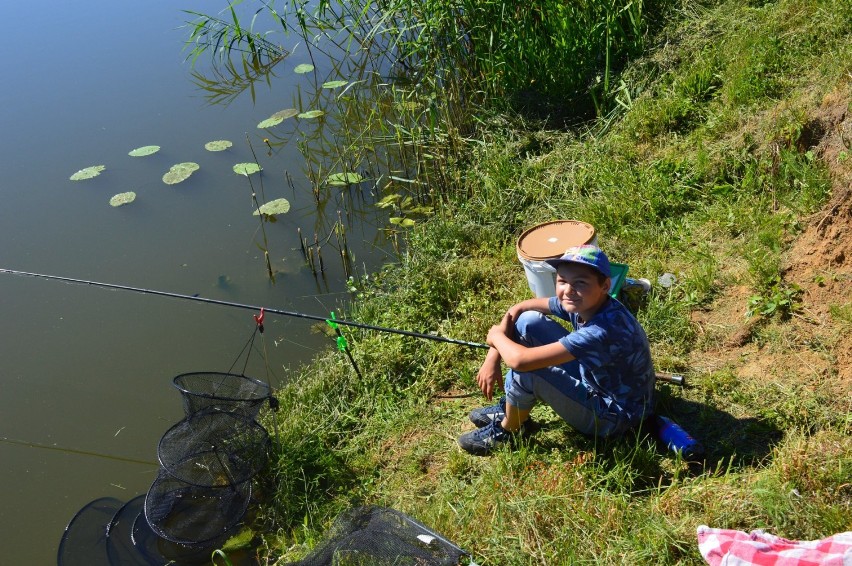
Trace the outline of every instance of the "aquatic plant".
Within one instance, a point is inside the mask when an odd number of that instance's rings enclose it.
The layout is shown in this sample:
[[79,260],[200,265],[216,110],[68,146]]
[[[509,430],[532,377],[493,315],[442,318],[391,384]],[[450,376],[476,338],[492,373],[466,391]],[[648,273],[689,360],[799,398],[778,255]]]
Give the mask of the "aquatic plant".
[[257,128],[262,129],[270,128],[278,125],[288,118],[299,115],[299,111],[295,109],[289,108],[275,113],[257,124]]
[[152,155],[160,150],[160,146],[153,145],[146,146],[140,147],[130,151],[127,155],[134,157],[140,157]]
[[350,172],[345,173],[336,173],[330,174],[327,178],[327,184],[334,186],[343,186],[360,183],[363,179],[358,173]]
[[[289,114],[276,113],[257,123],[269,154],[294,140],[305,161],[305,175],[319,215],[330,201],[336,201],[348,218],[357,198],[366,206],[378,205],[389,224],[384,233],[396,245],[397,235],[434,211],[460,183],[447,175],[450,165],[466,160],[479,118],[492,109],[519,106],[532,97],[561,105],[561,112],[583,116],[607,112],[614,100],[612,75],[627,56],[641,50],[645,25],[644,3],[625,0],[593,1],[581,5],[547,0],[522,9],[515,4],[497,0],[441,0],[333,1],[317,3],[292,0],[281,2],[233,2],[225,15],[212,17],[194,12],[189,37],[193,61],[206,50],[212,55],[214,67],[233,66],[222,84],[206,83],[211,99],[227,101],[245,82],[231,83],[227,76],[260,77],[265,64],[269,74],[283,52],[272,49],[274,34],[294,35],[307,49],[311,61],[294,66],[292,73],[303,76],[292,106],[298,120],[282,126]],[[314,237],[315,247],[300,236],[307,263],[333,233],[337,226],[324,225]],[[242,14],[251,14],[249,26],[241,21]],[[288,183],[296,190],[289,172],[284,172]],[[255,33],[263,23],[269,31]],[[369,202],[360,189],[369,189]],[[348,191],[328,191],[343,186]],[[328,60],[316,59],[317,52]]]
[[[261,66],[266,62],[279,60],[287,55],[287,50],[265,38],[267,34],[253,31],[254,17],[248,28],[242,24],[234,7],[242,1],[236,0],[228,5],[227,9],[232,19],[228,20],[188,10],[184,12],[196,17],[195,21],[190,24],[190,33],[187,43],[190,52],[188,58],[194,60],[203,53],[211,52],[226,60],[232,52],[240,52],[246,55],[253,66]],[[261,10],[255,11],[255,18]]]
[[204,146],[206,150],[213,152],[223,151],[233,146],[233,143],[227,140],[216,140],[208,142]]
[[92,178],[97,176],[107,168],[103,165],[98,165],[96,166],[92,166],[79,170],[68,178],[73,181],[84,180]]
[[114,207],[118,207],[133,202],[136,198],[136,193],[131,191],[117,194],[110,198],[109,204]]
[[[254,163],[243,163],[235,165],[233,169],[235,173],[244,175],[247,178],[251,194],[252,203],[259,218],[261,232],[263,240],[263,244],[257,244],[264,254],[264,258],[268,276],[271,282],[275,283],[275,274],[271,262],[268,245],[268,239],[264,224],[267,221],[275,222],[275,213],[264,214],[261,210],[261,204],[259,200],[251,178],[251,174],[260,172],[262,168],[259,163],[255,151],[248,134],[246,134],[246,141],[254,159]],[[286,213],[285,204],[278,202],[272,208],[277,208]],[[263,185],[263,178],[261,175],[260,182],[261,199],[265,200]],[[286,209],[289,210],[289,202],[286,202]]]
[[240,175],[248,176],[252,174],[260,172],[262,168],[259,164],[255,163],[238,163],[233,166],[233,171]]
[[290,202],[284,198],[279,198],[265,203],[256,209],[253,213],[253,215],[257,215],[274,216],[287,213],[291,209]]
[[162,179],[165,184],[177,184],[189,178],[194,172],[200,168],[199,164],[192,162],[184,162],[173,165],[168,172],[164,175]]
[[[663,14],[668,6],[666,0],[651,3],[626,0],[593,1],[580,3],[544,0],[523,6],[503,0],[387,0],[330,1],[312,4],[299,0],[280,3],[260,2],[248,30],[230,5],[230,21],[189,11],[195,17],[189,38],[194,59],[205,50],[214,52],[219,58],[236,52],[254,61],[280,52],[264,35],[251,31],[261,13],[286,33],[301,34],[309,51],[337,49],[346,54],[371,50],[396,68],[396,73],[422,88],[437,88],[461,95],[455,102],[486,104],[518,103],[532,94],[569,109],[596,107],[600,113],[614,105],[613,73],[629,58],[640,53],[649,27],[648,13]],[[293,69],[297,73],[310,73],[316,66],[304,63]]]

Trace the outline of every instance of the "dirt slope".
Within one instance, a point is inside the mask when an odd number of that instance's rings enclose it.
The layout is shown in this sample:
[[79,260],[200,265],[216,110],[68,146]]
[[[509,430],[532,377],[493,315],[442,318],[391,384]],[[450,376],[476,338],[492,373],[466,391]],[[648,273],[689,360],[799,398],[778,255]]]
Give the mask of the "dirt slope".
[[[692,365],[700,371],[712,372],[724,367],[733,369],[741,379],[784,382],[793,378],[799,383],[809,384],[847,399],[852,391],[852,327],[848,322],[849,306],[852,301],[852,114],[849,110],[852,94],[845,88],[825,97],[811,114],[802,136],[803,150],[810,150],[827,165],[832,182],[832,197],[823,209],[805,220],[804,229],[789,250],[782,275],[785,282],[797,284],[802,290],[802,310],[786,321],[761,321],[756,318],[746,319],[744,315],[751,290],[744,286],[726,289],[709,311],[694,312],[693,320],[700,332],[709,333],[716,339],[704,340],[709,346],[693,355]],[[759,333],[768,329],[782,337],[783,348],[774,347],[757,338]],[[846,321],[831,315],[831,310],[845,305]]]

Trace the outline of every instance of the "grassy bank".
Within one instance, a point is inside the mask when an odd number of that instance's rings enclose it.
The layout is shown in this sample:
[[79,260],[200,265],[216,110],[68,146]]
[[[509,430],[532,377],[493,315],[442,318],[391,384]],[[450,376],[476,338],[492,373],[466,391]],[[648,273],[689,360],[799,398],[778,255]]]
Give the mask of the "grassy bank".
[[449,199],[436,216],[412,229],[405,258],[359,285],[359,301],[347,319],[480,342],[505,308],[530,294],[513,246],[522,229],[555,217],[590,221],[612,259],[629,265],[631,275],[656,281],[664,272],[676,275],[673,287],[656,285],[636,314],[648,332],[658,370],[683,372],[692,386],[684,390],[661,383],[659,410],[682,423],[708,447],[706,465],[690,466],[639,435],[601,444],[576,434],[544,407],[533,412],[544,426],[524,447],[485,458],[470,457],[455,445],[456,435],[470,428],[466,412],[483,403],[474,379],[483,351],[394,335],[345,330],[363,379],[338,351],[320,357],[279,392],[279,451],[264,484],[263,504],[257,518],[271,562],[283,563],[307,554],[339,512],[356,504],[378,504],[406,512],[469,551],[481,565],[602,563],[621,564],[701,564],[694,531],[699,524],[745,530],[760,528],[791,539],[813,539],[852,529],[852,406],[852,266],[850,180],[852,176],[852,6],[846,1],[719,2],[685,8],[621,74],[620,112],[603,117],[582,131],[553,131],[517,115],[485,115],[476,139],[459,152]]

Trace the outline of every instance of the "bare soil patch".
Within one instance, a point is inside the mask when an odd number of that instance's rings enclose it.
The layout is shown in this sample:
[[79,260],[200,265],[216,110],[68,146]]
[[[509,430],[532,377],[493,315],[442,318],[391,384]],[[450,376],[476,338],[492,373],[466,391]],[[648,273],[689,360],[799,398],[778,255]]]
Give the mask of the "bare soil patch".
[[[831,309],[851,304],[852,298],[852,114],[849,110],[852,97],[847,87],[827,95],[810,115],[800,140],[801,151],[811,151],[826,164],[832,183],[832,197],[820,211],[804,220],[804,230],[791,245],[782,274],[785,281],[799,286],[802,290],[802,310],[787,321],[764,321],[744,317],[750,293],[747,287],[735,286],[725,289],[709,310],[694,312],[693,318],[705,345],[692,359],[693,366],[700,371],[712,372],[724,367],[734,370],[740,378],[767,381],[783,381],[794,377],[798,382],[819,385],[846,398],[852,390],[852,332],[848,323],[831,316]],[[771,332],[780,337],[784,348],[763,345],[755,337],[763,332]]]

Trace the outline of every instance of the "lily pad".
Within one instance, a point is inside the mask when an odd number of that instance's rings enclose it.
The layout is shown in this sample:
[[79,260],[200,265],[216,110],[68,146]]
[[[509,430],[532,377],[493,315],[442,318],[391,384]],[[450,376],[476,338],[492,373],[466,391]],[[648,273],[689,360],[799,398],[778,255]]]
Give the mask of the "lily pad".
[[294,68],[294,72],[298,74],[303,74],[308,73],[314,70],[314,66],[310,64],[299,64]]
[[297,115],[298,118],[309,119],[316,118],[320,116],[324,115],[324,111],[320,110],[313,110],[301,113]]
[[233,169],[236,174],[247,176],[258,172],[263,169],[256,163],[239,163],[235,165],[234,164]]
[[112,197],[109,202],[110,206],[116,207],[124,205],[130,203],[134,201],[136,197],[136,193],[131,191],[117,194]]
[[386,196],[379,201],[376,205],[380,208],[388,208],[393,206],[402,199],[402,195],[394,193]]
[[323,83],[322,87],[328,89],[332,89],[341,87],[347,85],[349,81],[341,80],[335,80],[329,81]]
[[410,227],[415,225],[415,220],[408,218],[396,217],[392,217],[388,219],[390,223],[404,227]]
[[359,183],[364,179],[357,173],[335,173],[328,176],[327,181],[329,185],[336,186],[345,186],[349,184],[354,184]]
[[261,214],[273,216],[274,215],[287,213],[290,209],[290,204],[288,200],[284,198],[280,198],[268,202],[259,207],[259,210],[255,210],[253,214],[256,215]]
[[275,113],[270,117],[280,117],[282,120],[290,118],[299,114],[298,110],[294,108],[288,108]]
[[161,146],[154,145],[150,145],[137,148],[129,152],[128,155],[134,157],[139,157],[151,155],[159,151]]
[[89,179],[98,176],[106,167],[103,165],[98,165],[96,166],[91,166],[80,170],[73,174],[70,178],[70,180],[75,181]]
[[283,118],[273,116],[264,120],[257,124],[257,128],[263,129],[273,127],[283,122]]
[[242,530],[233,536],[226,540],[221,549],[226,552],[231,552],[250,547],[255,535],[254,531],[248,528],[243,528]]
[[231,141],[225,140],[215,140],[217,141],[212,141],[205,144],[205,149],[212,152],[225,150],[229,148],[233,145]]
[[190,162],[185,162],[183,163],[175,164],[170,169],[162,178],[163,182],[167,184],[175,184],[183,181],[189,177],[192,173],[201,167],[196,163]]

